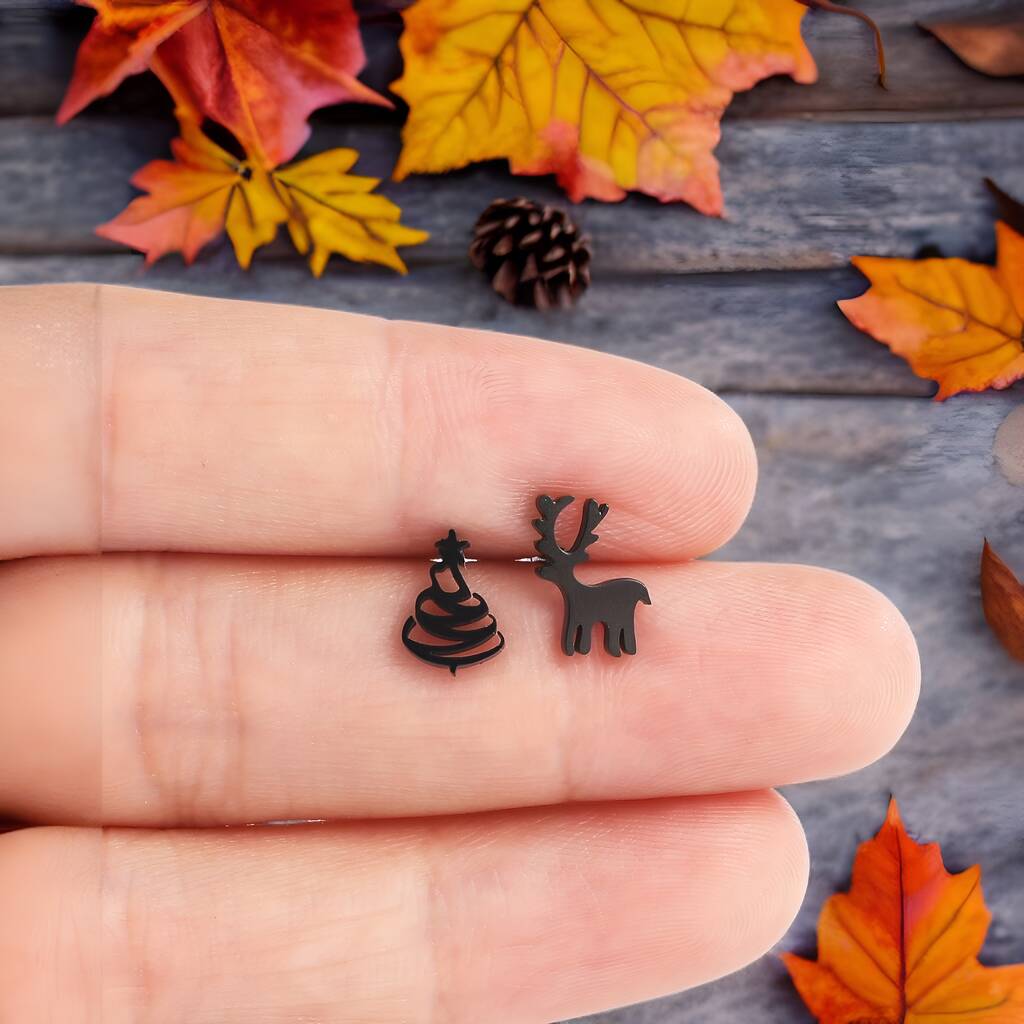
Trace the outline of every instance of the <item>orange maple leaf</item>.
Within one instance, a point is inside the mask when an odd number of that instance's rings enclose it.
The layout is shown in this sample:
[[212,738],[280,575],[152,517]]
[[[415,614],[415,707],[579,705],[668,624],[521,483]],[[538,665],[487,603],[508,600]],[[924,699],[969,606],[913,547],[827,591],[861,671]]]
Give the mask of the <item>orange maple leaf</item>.
[[860,297],[838,302],[840,309],[854,325],[905,358],[916,375],[939,382],[938,401],[960,392],[1005,388],[1024,377],[1024,237],[1002,222],[996,225],[998,250],[997,265],[993,267],[956,258],[913,260],[856,256],[852,262],[870,280],[872,287]]
[[267,181],[267,173],[258,166],[235,157],[204,135],[194,121],[184,118],[181,124],[181,137],[171,142],[175,161],[159,160],[150,162],[133,176],[132,184],[150,194],[135,199],[117,218],[96,228],[97,234],[145,252],[147,265],[169,252],[180,251],[186,262],[192,262],[199,250],[226,229],[233,244],[239,263],[247,269],[256,248],[271,241],[276,234],[279,205]]
[[307,117],[317,107],[347,100],[389,105],[388,101],[356,79],[365,62],[356,16],[349,0],[304,0],[300,4],[279,0],[170,0],[141,3],[136,0],[77,0],[98,12],[92,27],[78,52],[74,74],[56,119],[63,124],[99,96],[109,93],[126,77],[151,67],[161,77],[179,107],[190,111],[197,120],[207,117],[227,127],[253,155],[272,167],[295,155],[309,136]]
[[1011,656],[1024,662],[1024,585],[995,552],[986,539],[984,543],[981,564],[981,586],[984,614],[992,630]]
[[1024,1019],[1024,964],[989,969],[977,961],[991,918],[984,901],[977,865],[955,876],[946,872],[938,844],[919,845],[907,835],[894,799],[878,835],[861,845],[855,859],[850,892],[831,896],[823,908],[818,925],[818,960],[814,962],[789,953],[782,956],[799,993],[820,1024],[987,1024],[1017,1024]]
[[286,225],[298,250],[308,256],[314,275],[321,276],[331,253],[338,253],[353,261],[381,263],[403,273],[407,270],[396,247],[422,243],[428,234],[400,224],[400,208],[383,196],[371,194],[379,179],[347,174],[359,156],[353,149],[334,149],[282,168],[266,169],[256,160],[237,158],[205,136],[195,122],[186,116],[181,122],[181,137],[172,143],[175,161],[157,160],[145,165],[131,181],[149,194],[136,198],[118,217],[96,229],[98,234],[145,252],[147,265],[170,252],[181,251],[186,262],[191,262],[201,248],[226,230],[241,266],[248,269],[255,250],[275,239],[280,225]]
[[712,153],[720,137],[720,117],[734,95],[770,75],[789,74],[802,83],[816,80],[816,66],[799,33],[806,8],[795,0],[727,0],[699,5],[659,0],[512,0],[498,9],[482,0],[417,0],[403,14],[405,27],[400,44],[405,63],[404,75],[391,87],[411,106],[395,176],[399,180],[414,172],[440,172],[482,160],[507,157],[515,174],[555,174],[572,199],[621,200],[629,189],[645,192],[664,201],[684,200],[709,215],[723,211],[718,165]]

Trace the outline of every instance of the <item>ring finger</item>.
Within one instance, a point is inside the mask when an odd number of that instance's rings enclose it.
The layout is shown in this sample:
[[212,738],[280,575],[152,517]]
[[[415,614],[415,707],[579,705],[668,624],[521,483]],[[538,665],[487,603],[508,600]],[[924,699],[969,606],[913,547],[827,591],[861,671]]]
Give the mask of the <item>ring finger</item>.
[[779,797],[763,793],[741,795],[340,826],[169,833],[131,830],[35,829],[0,837],[0,1019],[15,1021],[188,1021],[192,1024],[279,1024],[298,1021],[420,1022],[485,1020],[490,1024],[541,1024],[655,996],[727,973],[757,957],[780,937],[800,904],[806,882],[807,854],[799,823]]

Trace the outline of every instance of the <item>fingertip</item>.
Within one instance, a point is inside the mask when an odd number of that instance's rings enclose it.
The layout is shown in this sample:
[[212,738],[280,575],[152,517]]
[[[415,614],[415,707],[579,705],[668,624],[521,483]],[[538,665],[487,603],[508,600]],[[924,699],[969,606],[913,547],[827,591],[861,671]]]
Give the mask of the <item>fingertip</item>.
[[739,413],[722,398],[701,387],[708,400],[707,431],[710,437],[709,450],[720,454],[717,462],[709,462],[706,490],[706,511],[702,521],[703,532],[701,548],[689,553],[692,558],[713,552],[724,545],[736,535],[748,517],[755,495],[758,478],[758,464],[755,446],[749,429]]
[[772,947],[785,935],[798,913],[806,895],[810,871],[810,854],[806,833],[792,805],[777,791],[772,790],[756,794],[761,803],[760,813],[769,816],[778,837],[775,848],[776,854],[770,870],[766,874],[766,893],[773,893],[776,898],[770,905],[776,914],[767,914],[759,937],[762,944],[759,956]]
[[[722,944],[721,961],[727,965],[720,975],[737,970],[765,954],[785,935],[803,904],[809,878],[810,858],[806,837],[799,819],[789,803],[773,789],[725,796],[730,814],[742,823],[734,836],[732,872],[741,891],[721,904],[721,927],[706,937],[706,942]],[[723,860],[730,860],[730,851],[719,851]]]
[[860,671],[865,699],[862,706],[865,740],[860,767],[874,762],[890,751],[905,732],[911,721],[919,699],[921,683],[921,664],[916,640],[907,619],[888,597],[872,586],[853,577],[847,577],[847,586],[859,593],[861,611],[853,628],[859,629],[864,653]]
[[[622,360],[621,380],[629,386],[629,401],[625,405],[644,426],[620,464],[613,494],[612,514],[621,517],[606,524],[605,532],[618,550],[610,556],[607,552],[598,556],[662,562],[694,559],[712,553],[733,538],[747,518],[754,499],[758,475],[756,450],[749,429],[740,415],[726,401],[698,383],[668,371]],[[605,480],[611,467],[598,466]]]
[[830,685],[833,701],[828,719],[823,722],[822,746],[833,736],[835,741],[828,746],[833,753],[830,775],[840,775],[863,768],[887,754],[905,732],[913,716],[920,692],[921,670],[917,644],[909,624],[891,600],[871,585],[847,574],[822,569],[807,570],[820,576],[832,594],[830,603],[837,621],[820,635],[832,645],[826,660],[832,665]]

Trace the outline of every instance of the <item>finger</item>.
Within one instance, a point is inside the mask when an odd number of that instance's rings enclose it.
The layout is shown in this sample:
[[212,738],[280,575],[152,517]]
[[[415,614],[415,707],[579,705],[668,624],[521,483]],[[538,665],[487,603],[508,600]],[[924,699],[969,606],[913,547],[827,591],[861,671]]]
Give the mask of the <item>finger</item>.
[[[654,602],[636,609],[638,655],[612,658],[601,649],[569,659],[560,650],[561,596],[526,565],[473,564],[467,571],[472,586],[485,597],[508,643],[498,658],[455,675],[416,660],[401,645],[401,626],[427,579],[427,563],[123,555],[17,563],[0,572],[0,810],[41,822],[167,825],[460,812],[514,806],[750,789],[843,773],[873,761],[897,740],[913,711],[919,678],[916,648],[904,621],[885,597],[847,576],[805,567],[711,563],[636,567]],[[597,566],[586,577],[606,580],[610,568]]]
[[681,801],[648,802],[411,823],[361,824],[342,828],[258,829],[196,833],[109,831],[104,840],[86,830],[32,830],[0,839],[0,1020],[99,1020],[98,997],[106,1020],[187,1020],[192,1024],[293,1024],[300,1021],[416,1022],[485,1020],[490,1024],[543,1024],[693,986],[740,967],[765,951],[782,935],[799,906],[806,882],[807,854],[799,823],[779,797],[767,793]]
[[0,554],[73,553],[106,549],[290,553],[405,554],[430,552],[439,528],[457,518],[479,557],[532,555],[534,500],[541,491],[594,495],[613,508],[593,556],[668,560],[707,553],[733,534],[749,509],[756,473],[752,445],[743,423],[722,401],[689,381],[650,367],[591,351],[523,338],[423,324],[401,323],[323,310],[208,299],[127,289],[75,286],[0,291],[8,335],[0,355]]

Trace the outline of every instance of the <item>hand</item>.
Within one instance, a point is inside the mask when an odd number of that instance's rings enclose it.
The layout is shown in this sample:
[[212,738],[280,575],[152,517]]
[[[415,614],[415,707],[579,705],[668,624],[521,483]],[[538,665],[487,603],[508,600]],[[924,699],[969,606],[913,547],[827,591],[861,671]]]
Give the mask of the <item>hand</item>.
[[[799,822],[770,787],[847,773],[882,755],[901,734],[914,708],[920,675],[914,642],[898,611],[870,587],[833,572],[797,566],[699,561],[739,528],[755,491],[755,454],[742,423],[721,400],[680,377],[594,352],[518,338],[322,311],[82,286],[0,290],[0,558],[0,714],[0,813],[38,825],[0,837],[0,1020],[70,1024],[328,1024],[382,1022],[542,1024],[696,985],[755,959],[782,935],[802,900],[809,861]],[[566,656],[560,651],[561,596],[519,558],[533,554],[534,499],[541,493],[593,496],[611,506],[585,577],[637,576],[654,602],[637,610],[638,656]],[[414,660],[399,639],[435,548],[450,526],[472,542],[469,577],[497,617],[508,647],[494,660],[452,675]],[[329,825],[224,829],[216,826],[310,817]]]

